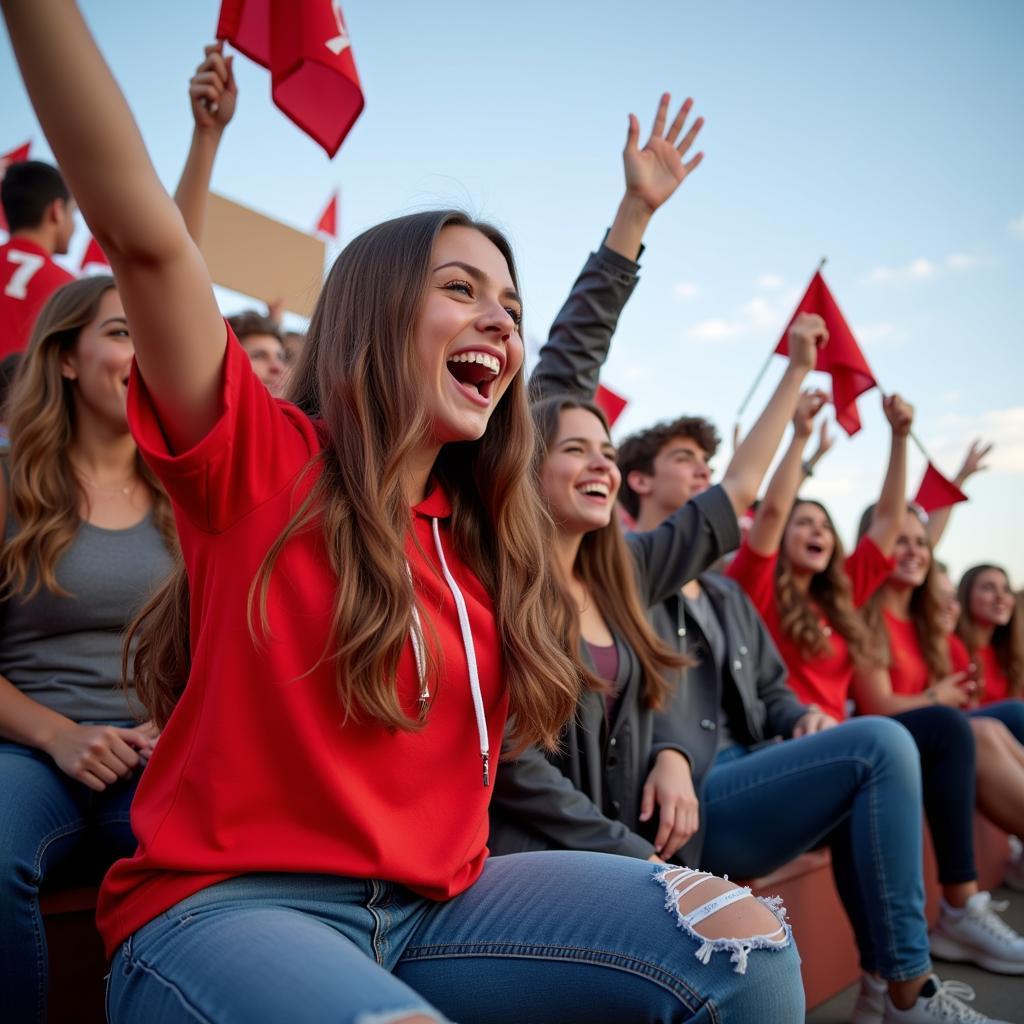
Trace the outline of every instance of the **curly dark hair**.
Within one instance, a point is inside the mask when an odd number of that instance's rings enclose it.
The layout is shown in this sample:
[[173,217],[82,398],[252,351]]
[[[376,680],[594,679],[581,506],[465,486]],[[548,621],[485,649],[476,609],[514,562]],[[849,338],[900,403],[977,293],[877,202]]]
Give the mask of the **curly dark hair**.
[[617,462],[623,478],[618,498],[633,519],[639,515],[639,497],[628,483],[628,474],[634,470],[653,475],[653,462],[661,450],[670,442],[676,439],[691,439],[697,443],[709,459],[716,453],[721,439],[716,427],[707,419],[694,416],[683,416],[674,420],[661,422],[647,429],[628,436],[618,447]]

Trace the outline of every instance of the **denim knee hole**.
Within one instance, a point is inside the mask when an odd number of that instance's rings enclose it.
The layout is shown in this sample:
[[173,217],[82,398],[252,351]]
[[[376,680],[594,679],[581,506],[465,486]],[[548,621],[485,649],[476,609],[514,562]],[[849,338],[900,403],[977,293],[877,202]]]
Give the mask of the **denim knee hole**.
[[[735,887],[695,906],[685,913],[679,903],[685,895],[707,881],[719,877],[709,873],[683,867],[658,868],[653,875],[654,880],[663,886],[666,892],[665,907],[675,918],[678,927],[700,944],[694,955],[703,964],[708,964],[713,954],[719,951],[729,952],[736,973],[745,974],[747,967],[749,952],[758,949],[777,951],[790,945],[792,934],[780,896],[766,898],[753,896],[749,887]],[[778,928],[768,933],[749,936],[710,938],[698,931],[697,925],[731,904],[746,899],[755,899],[768,910],[779,924]]]

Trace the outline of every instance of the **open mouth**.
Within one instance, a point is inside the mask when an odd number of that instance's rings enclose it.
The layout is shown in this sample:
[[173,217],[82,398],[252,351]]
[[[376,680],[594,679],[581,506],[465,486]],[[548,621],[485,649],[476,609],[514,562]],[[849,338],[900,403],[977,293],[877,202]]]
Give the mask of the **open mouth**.
[[588,498],[604,503],[608,501],[610,494],[610,489],[608,485],[604,483],[596,481],[590,481],[581,485],[576,488],[577,492]]
[[466,393],[477,401],[485,404],[490,401],[494,384],[501,372],[502,364],[498,358],[488,353],[480,352],[462,352],[448,359],[446,364],[449,373]]
[[806,545],[806,549],[809,554],[817,556],[822,555],[826,552],[822,545],[814,543],[810,543]]

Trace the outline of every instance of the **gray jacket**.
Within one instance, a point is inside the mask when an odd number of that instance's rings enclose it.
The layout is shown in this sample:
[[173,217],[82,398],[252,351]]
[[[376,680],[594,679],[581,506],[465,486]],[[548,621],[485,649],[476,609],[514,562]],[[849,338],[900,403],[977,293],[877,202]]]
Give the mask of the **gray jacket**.
[[[722,627],[726,647],[715,688],[696,685],[695,674],[683,679],[666,711],[655,716],[654,734],[657,743],[666,746],[677,745],[688,753],[697,797],[703,801],[703,785],[717,750],[718,711],[725,700],[732,712],[731,720],[735,741],[751,747],[779,737],[789,738],[797,721],[808,711],[787,685],[787,670],[761,618],[740,585],[732,579],[713,573],[705,573],[698,578]],[[661,638],[673,648],[692,654],[696,639],[687,630],[683,601],[677,590],[650,611],[650,620]],[[700,814],[700,829],[672,859],[695,867],[699,865],[704,838],[705,814]]]
[[[584,849],[646,858],[655,851],[649,839],[640,834],[639,809],[641,787],[657,753],[668,746],[686,752],[677,740],[655,741],[653,713],[641,706],[642,671],[633,651],[616,639],[619,659],[618,691],[621,695],[615,720],[607,725],[602,694],[585,692],[573,720],[564,732],[562,749],[551,757],[531,748],[517,760],[499,765],[491,807],[490,849],[495,854],[547,848]],[[530,382],[533,398],[562,393],[592,397],[620,312],[636,284],[637,264],[602,247],[587,262],[557,318]],[[647,606],[655,607],[726,552],[738,546],[739,534],[735,515],[726,494],[717,486],[687,505],[655,530],[629,537],[641,598]],[[589,663],[589,654],[584,647],[580,656]]]

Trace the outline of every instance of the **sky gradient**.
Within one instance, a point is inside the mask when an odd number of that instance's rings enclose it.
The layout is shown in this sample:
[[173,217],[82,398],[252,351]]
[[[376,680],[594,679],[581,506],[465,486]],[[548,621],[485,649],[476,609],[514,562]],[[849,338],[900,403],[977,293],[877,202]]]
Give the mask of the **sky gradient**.
[[[1024,541],[1016,524],[1024,495],[1024,323],[1019,302],[1024,269],[1024,5],[1008,0],[832,3],[636,2],[626,5],[593,0],[422,3],[411,0],[348,0],[343,5],[366,97],[366,109],[333,162],[271,105],[267,72],[238,57],[239,109],[226,134],[213,182],[215,190],[297,227],[310,230],[333,187],[342,188],[341,242],[381,219],[430,206],[458,204],[508,230],[521,268],[527,337],[541,340],[588,252],[598,244],[622,193],[621,152],[630,110],[648,131],[660,92],[693,96],[707,123],[699,141],[706,161],[657,216],[648,233],[639,286],[622,318],[604,380],[631,399],[617,435],[684,412],[710,415],[727,437],[737,408],[819,261],[880,382],[917,405],[916,431],[946,475],[953,475],[972,437],[996,440],[990,470],[969,482],[970,504],[957,508],[940,552],[957,573],[979,560],[1004,563],[1015,586],[1024,586]],[[181,0],[173,5],[90,0],[82,8],[138,119],[162,180],[174,187],[191,133],[186,84],[217,22],[216,0]],[[839,441],[804,492],[827,501],[846,540],[882,481],[888,438],[876,391],[861,399],[862,433]],[[0,152],[33,138],[35,156],[48,152],[17,74],[6,35],[0,33]],[[783,367],[777,357],[743,422],[749,427]],[[915,489],[924,464],[913,452],[910,487]],[[85,229],[69,255],[76,266]],[[225,295],[226,312],[242,300]]]

